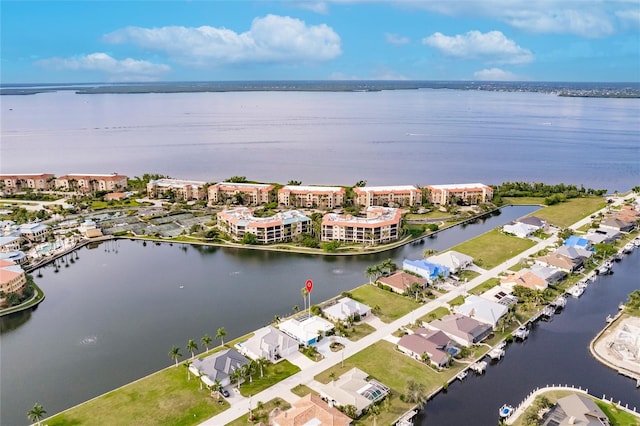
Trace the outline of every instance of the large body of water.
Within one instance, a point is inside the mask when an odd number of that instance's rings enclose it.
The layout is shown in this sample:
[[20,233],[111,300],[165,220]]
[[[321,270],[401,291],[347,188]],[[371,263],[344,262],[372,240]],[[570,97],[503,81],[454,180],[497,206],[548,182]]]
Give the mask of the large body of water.
[[240,336],[272,321],[276,314],[281,316],[291,313],[294,305],[303,306],[301,289],[308,278],[315,280],[311,303],[323,301],[368,281],[364,273],[367,267],[390,257],[400,264],[404,258],[420,258],[425,249],[442,250],[536,210],[533,206],[505,207],[501,213],[474,224],[452,228],[424,241],[379,254],[354,257],[329,257],[247,250],[206,248],[194,246],[146,243],[127,240],[104,243],[94,249],[84,248],[66,259],[57,274],[52,266],[40,269],[42,276],[33,275],[48,297],[36,310],[0,319],[1,344],[0,383],[0,425],[17,425],[26,423],[26,412],[37,400],[52,414],[172,364],[167,352],[174,345],[184,348],[189,338],[199,341],[206,332],[213,337],[219,327],[226,327],[228,339]]
[[372,92],[266,92],[115,94],[78,95],[71,92],[56,92],[25,96],[2,96],[0,159],[3,173],[109,173],[114,171],[131,176],[149,172],[166,174],[176,178],[217,181],[241,174],[253,180],[285,183],[293,179],[308,184],[330,184],[351,185],[364,178],[370,185],[425,184],[479,181],[494,185],[505,181],[563,182],[623,192],[640,183],[640,99],[572,98],[543,93],[419,89]]

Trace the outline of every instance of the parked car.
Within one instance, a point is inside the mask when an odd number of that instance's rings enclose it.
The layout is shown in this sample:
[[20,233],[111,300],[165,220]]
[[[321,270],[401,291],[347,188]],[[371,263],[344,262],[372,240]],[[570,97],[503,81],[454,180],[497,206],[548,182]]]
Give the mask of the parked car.
[[228,398],[230,395],[229,391],[223,388],[221,388],[220,393],[226,398]]

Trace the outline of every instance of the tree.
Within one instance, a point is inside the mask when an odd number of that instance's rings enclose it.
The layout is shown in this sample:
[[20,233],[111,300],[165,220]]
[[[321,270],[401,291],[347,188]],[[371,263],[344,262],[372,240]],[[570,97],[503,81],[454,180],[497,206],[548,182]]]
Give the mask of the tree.
[[178,364],[178,360],[182,355],[180,352],[179,348],[177,346],[173,346],[170,351],[168,355],[169,355],[171,359],[175,361],[175,365],[177,368]]
[[407,380],[406,399],[407,402],[416,404],[422,406],[427,401],[427,397],[424,384],[418,383],[411,379]]
[[266,358],[262,357],[255,362],[260,370],[260,376],[261,378],[265,375],[263,373],[263,368],[269,364],[269,362]]
[[305,311],[307,307],[307,305],[306,303],[308,294],[309,294],[306,288],[307,287],[302,287],[301,290],[301,294],[303,298],[304,308]]
[[377,424],[377,418],[381,411],[379,406],[375,404],[369,408],[369,413],[370,411],[373,421],[373,426],[376,426]]
[[190,380],[190,371],[191,373],[190,366],[192,365],[192,361],[188,360],[183,364],[187,371],[188,379],[189,382]]
[[30,421],[35,422],[39,425],[40,425],[40,421],[45,417],[46,411],[43,407],[43,406],[38,403],[35,403],[33,407],[27,412],[27,417],[28,417]]
[[192,339],[189,339],[187,344],[186,346],[186,350],[192,353],[192,360],[195,356],[195,352],[198,348],[198,346],[196,342]]
[[349,404],[349,405],[344,406],[344,413],[349,417],[353,419],[357,418],[357,408],[353,405]]
[[213,339],[207,334],[205,334],[201,339],[201,344],[205,347],[207,352],[209,351],[209,343],[210,345]]
[[224,338],[227,334],[227,333],[224,327],[221,327],[217,329],[216,338],[221,340],[221,346],[224,346]]
[[249,382],[252,383],[252,376],[255,374],[256,370],[256,362],[250,359],[249,363],[248,363],[243,366],[245,375],[249,377]]

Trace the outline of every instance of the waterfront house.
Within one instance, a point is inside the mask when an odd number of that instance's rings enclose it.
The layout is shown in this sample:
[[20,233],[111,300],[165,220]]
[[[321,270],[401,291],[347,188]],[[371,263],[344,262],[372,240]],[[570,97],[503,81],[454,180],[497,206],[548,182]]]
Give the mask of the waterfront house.
[[269,217],[257,217],[253,215],[253,211],[246,207],[237,207],[237,208],[224,211],[217,213],[217,226],[236,240],[242,240],[245,234],[248,233],[255,235],[258,243],[265,244],[275,243],[289,241],[294,237],[303,233],[310,233],[312,228],[312,220],[297,210],[292,210],[281,212]]
[[400,235],[401,229],[402,211],[396,208],[380,207],[368,207],[366,210],[366,217],[359,217],[348,215],[329,213],[323,216],[321,227],[321,241],[334,241],[347,242],[372,245],[386,243],[397,240]]
[[589,258],[593,255],[593,251],[585,249],[579,246],[572,247],[565,245],[563,245],[558,248],[555,251],[556,254],[564,256],[569,258],[573,260],[577,260],[581,259],[583,260]]
[[490,325],[479,321],[473,318],[459,314],[450,314],[426,324],[425,327],[432,330],[439,330],[443,332],[454,341],[463,346],[468,347],[480,342],[489,336],[493,331]]
[[503,226],[502,231],[505,233],[514,235],[520,238],[526,238],[530,236],[535,232],[535,228],[527,224],[517,222],[513,222]]
[[514,221],[517,223],[525,224],[526,225],[533,229],[533,231],[541,230],[546,232],[548,229],[548,225],[547,221],[538,217],[534,216],[527,216]]
[[632,231],[636,226],[636,222],[632,221],[625,220],[618,217],[608,217],[603,220],[600,225],[601,228],[612,229],[621,232],[626,233]]
[[532,265],[529,269],[535,274],[546,281],[550,285],[552,285],[559,281],[563,280],[567,277],[567,273],[556,268],[551,267],[542,265],[537,263]]
[[572,259],[554,252],[535,258],[535,262],[544,266],[554,267],[568,273],[574,272],[582,266],[583,262],[583,258]]
[[356,415],[359,416],[370,406],[383,399],[389,394],[390,390],[387,386],[373,379],[368,380],[368,374],[357,368],[353,368],[341,375],[338,379],[326,384],[320,384],[319,391],[320,397],[331,405],[343,407],[350,405],[356,407]]
[[21,244],[21,238],[17,236],[0,236],[0,252],[18,250]]
[[601,243],[612,243],[621,237],[620,231],[614,229],[608,228],[596,228],[598,229],[591,230],[583,237],[589,240],[593,245]]
[[280,205],[297,207],[305,207],[309,208],[314,207],[325,209],[332,209],[343,204],[346,192],[345,188],[341,187],[311,186],[305,186],[287,185],[278,190],[278,202]]
[[431,283],[440,278],[447,278],[450,274],[449,268],[445,266],[433,263],[423,259],[413,260],[405,259],[403,262],[403,269],[409,272],[415,273],[424,278]]
[[415,284],[417,284],[420,288],[424,288],[427,285],[428,281],[421,277],[399,270],[388,276],[383,276],[378,278],[377,281],[384,285],[389,286],[395,293],[403,294]]
[[189,367],[190,371],[200,378],[207,386],[212,386],[217,379],[223,387],[231,383],[230,377],[234,371],[249,363],[249,360],[233,349],[227,349],[207,357],[194,359]]
[[584,250],[590,250],[592,245],[588,239],[574,235],[573,235],[563,241],[563,245],[574,248],[580,248]]
[[422,191],[413,185],[405,185],[401,186],[386,186],[364,187],[354,187],[355,199],[356,204],[364,206],[388,206],[393,207],[398,206],[402,207],[409,206],[420,205],[422,201]]
[[493,188],[481,183],[467,183],[463,184],[428,185],[424,187],[428,192],[429,201],[433,204],[445,205],[450,203],[454,203],[460,201],[470,204],[476,204],[488,202],[493,198]]
[[305,314],[298,319],[292,318],[284,321],[278,325],[279,329],[294,339],[299,343],[307,346],[312,345],[318,341],[323,336],[334,329],[334,325],[330,322],[318,316],[313,316],[309,317]]
[[292,403],[292,408],[279,414],[272,419],[273,426],[317,426],[323,425],[332,426],[350,426],[353,420],[347,416],[336,408],[326,403],[320,396],[310,393]]
[[45,241],[47,237],[50,232],[50,226],[40,223],[27,223],[19,226],[19,234],[31,242],[41,242]]
[[147,185],[147,195],[152,198],[157,198],[163,196],[174,195],[176,199],[187,201],[192,200],[200,200],[205,199],[206,195],[204,188],[207,182],[199,181],[173,179],[159,179],[157,180],[151,180]]
[[23,292],[27,282],[24,270],[18,265],[12,261],[7,259],[0,259],[0,290],[4,296],[0,298],[0,303],[4,303],[6,296],[10,293],[17,293],[21,294]]
[[495,328],[500,318],[506,314],[509,306],[488,300],[479,296],[473,295],[469,295],[465,300],[464,304],[452,308],[453,312],[467,316],[489,325],[493,328]]
[[606,426],[610,425],[609,419],[593,400],[587,396],[574,393],[558,399],[556,404],[544,418],[542,426],[567,426],[571,425],[590,426]]
[[112,173],[110,174],[69,174],[61,176],[55,179],[55,188],[57,189],[87,193],[87,192],[106,191],[119,191],[127,189],[127,176]]
[[1,187],[0,190],[10,194],[27,190],[48,190],[52,188],[52,183],[55,178],[53,174],[41,173],[37,174],[0,174],[0,183]]
[[547,288],[548,282],[544,279],[528,269],[524,269],[506,277],[500,279],[501,286],[502,286],[512,291],[515,286],[522,286],[534,290],[543,290]]
[[274,327],[270,326],[266,326],[254,332],[252,337],[236,345],[236,347],[241,354],[254,360],[264,358],[273,363],[298,351],[298,341]]
[[11,251],[0,251],[0,259],[8,260],[13,262],[16,264],[21,265],[27,263],[29,259],[23,251],[17,250],[13,250]]
[[352,299],[348,297],[343,297],[334,304],[330,306],[323,308],[324,315],[330,320],[335,322],[338,321],[346,321],[350,316],[364,318],[371,312],[371,308],[368,306]]
[[451,250],[442,253],[431,256],[426,258],[427,261],[437,265],[441,265],[449,269],[450,273],[457,273],[463,270],[468,268],[473,265],[473,259],[472,257],[456,251]]
[[411,334],[401,337],[397,344],[398,350],[419,361],[422,361],[424,355],[428,356],[430,363],[437,368],[443,368],[449,364],[451,357],[447,349],[450,345],[452,339],[442,331],[438,330],[429,330],[425,328],[418,328]]
[[234,202],[242,201],[238,204],[249,205],[259,205],[271,202],[275,198],[273,193],[275,186],[271,184],[247,183],[225,182],[220,182],[208,187],[208,198],[210,202],[215,204],[220,203],[225,203],[228,201]]

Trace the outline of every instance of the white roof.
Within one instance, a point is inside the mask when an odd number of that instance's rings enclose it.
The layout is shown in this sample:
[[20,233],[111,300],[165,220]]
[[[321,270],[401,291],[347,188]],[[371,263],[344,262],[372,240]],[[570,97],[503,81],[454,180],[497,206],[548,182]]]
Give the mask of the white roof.
[[467,255],[456,251],[452,250],[428,257],[426,260],[432,263],[448,267],[451,270],[457,270],[460,268],[473,262],[473,258]]
[[354,300],[348,297],[340,298],[337,303],[324,309],[324,312],[326,316],[337,319],[342,320],[346,319],[350,315],[356,314],[361,315],[370,312],[371,308],[368,306]]
[[470,295],[465,300],[464,304],[454,308],[454,312],[470,317],[487,324],[495,326],[500,318],[508,312],[508,307],[499,303],[491,301],[476,295]]
[[297,319],[290,319],[283,322],[279,325],[279,329],[302,342],[308,342],[318,337],[318,331],[326,332],[333,329],[334,327],[332,323],[317,316],[312,316],[302,321],[298,321]]

